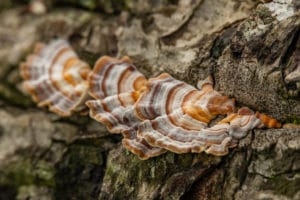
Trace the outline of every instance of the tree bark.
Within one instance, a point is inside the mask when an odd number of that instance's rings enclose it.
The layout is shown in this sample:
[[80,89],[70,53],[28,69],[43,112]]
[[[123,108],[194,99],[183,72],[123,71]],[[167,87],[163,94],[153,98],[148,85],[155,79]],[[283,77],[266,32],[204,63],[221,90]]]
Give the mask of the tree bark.
[[[152,1],[148,0],[105,1],[87,0],[41,1],[47,12],[37,12],[34,2],[6,0],[0,2],[0,195],[0,199],[149,199],[300,199],[300,101],[300,38],[300,5],[297,0],[275,0],[271,1],[207,0]],[[166,72],[192,85],[211,74],[214,78],[216,90],[225,95],[235,98],[238,106],[246,106],[274,117],[287,125],[280,129],[257,129],[250,132],[227,156],[221,157],[204,154],[176,154],[169,152],[158,157],[143,161],[122,147],[120,136],[109,134],[104,126],[86,116],[76,115],[69,118],[62,118],[42,108],[38,108],[22,91],[18,65],[32,50],[34,43],[38,41],[48,42],[54,37],[61,37],[69,40],[82,59],[86,61],[92,66],[98,57],[103,55],[118,56],[128,55],[141,72],[150,77]]]

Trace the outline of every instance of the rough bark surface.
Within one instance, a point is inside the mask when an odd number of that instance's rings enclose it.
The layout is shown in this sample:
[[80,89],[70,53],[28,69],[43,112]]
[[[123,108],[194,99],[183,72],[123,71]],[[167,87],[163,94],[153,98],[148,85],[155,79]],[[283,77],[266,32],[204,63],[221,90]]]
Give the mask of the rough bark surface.
[[[239,0],[210,0],[122,1],[82,0],[44,1],[47,11],[41,15],[36,15],[32,5],[22,0],[1,0],[0,9],[0,199],[171,199],[300,199],[300,131],[299,127],[300,119],[300,66],[300,3],[296,0],[275,0],[271,1]],[[165,72],[191,84],[212,74],[218,91],[225,95],[235,98],[239,106],[246,106],[270,115],[285,123],[291,123],[280,129],[258,130],[251,131],[228,156],[218,157],[204,154],[175,154],[170,152],[143,162],[120,145],[121,136],[109,134],[105,127],[86,116],[75,115],[69,118],[62,118],[50,113],[45,109],[37,108],[30,98],[24,95],[20,87],[21,79],[19,75],[18,65],[32,49],[36,41],[48,41],[54,37],[60,37],[68,39],[81,57],[92,65],[100,55],[121,56],[128,54],[139,69],[149,77]],[[291,73],[296,79],[289,81],[285,78]]]

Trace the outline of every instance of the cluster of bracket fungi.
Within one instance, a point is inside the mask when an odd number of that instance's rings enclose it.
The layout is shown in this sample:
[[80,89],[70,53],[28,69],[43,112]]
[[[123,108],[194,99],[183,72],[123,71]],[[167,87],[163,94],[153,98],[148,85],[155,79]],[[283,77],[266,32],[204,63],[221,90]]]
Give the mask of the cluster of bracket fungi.
[[[25,89],[40,106],[49,106],[50,110],[62,116],[69,116],[74,112],[80,112],[86,105],[90,110],[90,117],[104,124],[111,133],[121,133],[123,137],[122,143],[130,151],[139,156],[140,159],[147,159],[164,153],[168,150],[177,153],[186,153],[191,152],[198,153],[203,152],[220,156],[228,154],[228,148],[235,147],[240,139],[246,136],[247,132],[252,129],[265,127],[269,128],[281,126],[279,122],[272,118],[259,112],[255,113],[248,108],[243,107],[236,111],[234,100],[222,95],[213,89],[213,82],[210,77],[198,83],[198,89],[186,83],[175,79],[166,73],[147,80],[136,68],[128,57],[117,59],[106,56],[100,57],[92,70],[85,61],[80,60],[67,41],[60,39],[52,40],[48,45],[37,43],[33,54],[28,56],[26,61],[20,65],[21,74],[24,79],[23,85]],[[226,116],[221,120],[212,126],[208,124],[218,115]]]

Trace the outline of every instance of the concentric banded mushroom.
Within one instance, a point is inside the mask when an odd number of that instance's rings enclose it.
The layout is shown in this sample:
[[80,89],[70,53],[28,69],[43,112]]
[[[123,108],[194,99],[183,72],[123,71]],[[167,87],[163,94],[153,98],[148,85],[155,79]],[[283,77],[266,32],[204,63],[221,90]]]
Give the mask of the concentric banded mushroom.
[[86,103],[90,110],[90,116],[94,119],[106,125],[106,126],[111,133],[122,133],[124,137],[122,142],[127,149],[136,154],[142,159],[147,159],[147,158],[159,155],[165,152],[164,149],[152,147],[142,138],[137,138],[137,128],[141,121],[135,114],[135,103],[136,101],[144,91],[145,85],[147,81],[145,77],[141,74],[126,56],[119,60],[106,56],[104,56],[97,61],[89,77],[90,91],[90,95],[97,100],[91,100]]
[[36,44],[35,49],[33,54],[28,56],[25,62],[20,65],[21,74],[24,79],[23,86],[25,90],[31,95],[34,101],[38,103],[38,106],[49,106],[49,110],[50,110],[62,116],[70,116],[73,111],[80,109],[80,106],[86,101],[88,87],[87,78],[90,68],[86,63],[80,60],[67,41],[60,39],[51,41],[48,45],[41,43]]
[[[81,104],[87,100],[87,92],[95,99],[85,102],[90,110],[90,117],[104,124],[111,133],[120,133],[124,136],[122,143],[128,150],[138,155],[142,159],[147,159],[164,153],[168,150],[177,153],[186,153],[191,152],[198,153],[203,152],[220,156],[228,154],[228,148],[235,147],[240,139],[246,136],[247,132],[255,128],[267,127],[268,128],[278,127],[282,125],[274,119],[258,112],[255,113],[246,107],[240,109],[235,113],[235,100],[223,95],[213,89],[213,82],[210,77],[198,83],[198,89],[186,83],[175,79],[166,72],[148,80],[137,70],[128,57],[124,57],[120,60],[106,56],[101,57],[96,63],[92,71],[86,63],[80,60],[66,41],[62,40],[54,40],[47,45],[43,44],[37,44],[34,53],[27,58],[26,62],[21,64],[21,74],[25,80],[23,84],[26,91],[30,93],[39,106],[48,106],[51,111],[63,116],[69,116],[74,111],[80,110]],[[210,127],[210,122],[218,115],[226,116],[216,124]]]

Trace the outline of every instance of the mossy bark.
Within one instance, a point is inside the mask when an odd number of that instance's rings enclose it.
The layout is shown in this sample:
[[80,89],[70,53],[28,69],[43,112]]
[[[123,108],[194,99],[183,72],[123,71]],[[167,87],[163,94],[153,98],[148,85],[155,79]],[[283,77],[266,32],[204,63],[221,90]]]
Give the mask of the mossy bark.
[[[289,74],[300,77],[300,73],[297,69],[300,47],[300,22],[299,3],[295,0],[253,1],[224,0],[158,1],[95,1],[69,0],[57,1],[43,0],[47,12],[37,16],[31,4],[35,1],[8,0],[0,2],[0,192],[0,199],[176,199],[300,199],[300,131],[298,127],[300,116],[300,78],[288,82],[286,78]],[[38,108],[22,91],[18,65],[31,51],[36,41],[49,41],[54,37],[61,37],[69,40],[82,59],[92,65],[100,55],[120,56],[128,55],[139,69],[149,77],[157,75],[162,72],[167,72],[179,79],[194,85],[197,80],[206,78],[210,74],[214,77],[216,89],[223,94],[235,98],[238,106],[247,106],[275,117],[284,123],[294,123],[287,128],[251,131],[228,156],[218,157],[204,154],[176,154],[169,152],[161,156],[142,161],[121,146],[121,136],[109,134],[104,126],[85,116],[75,115],[69,118],[62,118],[42,108]]]

